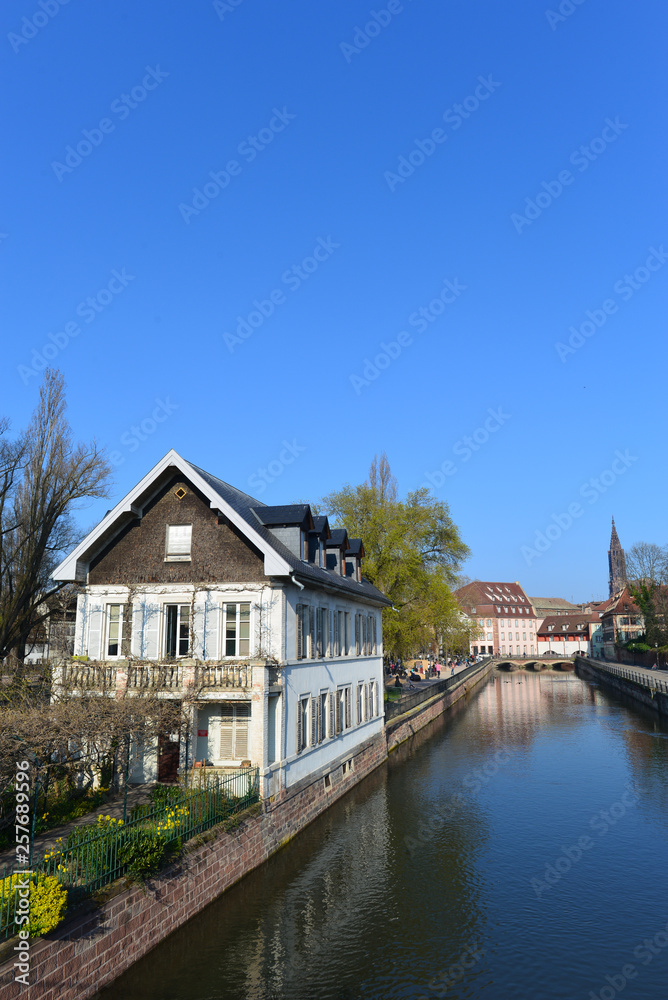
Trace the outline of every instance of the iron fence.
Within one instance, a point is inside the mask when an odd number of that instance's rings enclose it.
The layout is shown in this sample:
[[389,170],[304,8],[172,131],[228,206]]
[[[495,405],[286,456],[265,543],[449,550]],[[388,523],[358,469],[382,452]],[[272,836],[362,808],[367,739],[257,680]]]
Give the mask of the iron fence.
[[[149,840],[159,837],[167,848],[177,841],[185,841],[246,808],[259,800],[259,768],[242,769],[230,776],[206,775],[202,786],[187,789],[180,786],[168,787],[163,805],[148,804],[136,807],[125,821],[110,819],[74,828],[65,842],[57,845],[31,866],[32,874],[54,876],[68,892],[68,903],[75,903],[94,891],[126,874],[132,862],[133,853]],[[16,932],[14,917],[18,886],[7,880],[22,873],[15,865],[6,865],[0,883],[0,938],[10,936]]]

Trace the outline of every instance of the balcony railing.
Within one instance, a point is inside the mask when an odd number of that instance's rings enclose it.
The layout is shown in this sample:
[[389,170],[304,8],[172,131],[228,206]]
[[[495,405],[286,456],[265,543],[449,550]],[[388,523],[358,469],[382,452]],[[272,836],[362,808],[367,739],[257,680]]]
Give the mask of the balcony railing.
[[175,662],[168,664],[154,664],[130,666],[128,672],[128,687],[132,689],[168,689],[181,688],[183,681],[181,665]]
[[248,688],[251,683],[251,668],[245,664],[200,664],[195,669],[195,687],[220,688]]
[[115,665],[110,665],[79,663],[73,663],[62,666],[61,681],[63,686],[68,689],[85,690],[106,690],[115,688]]

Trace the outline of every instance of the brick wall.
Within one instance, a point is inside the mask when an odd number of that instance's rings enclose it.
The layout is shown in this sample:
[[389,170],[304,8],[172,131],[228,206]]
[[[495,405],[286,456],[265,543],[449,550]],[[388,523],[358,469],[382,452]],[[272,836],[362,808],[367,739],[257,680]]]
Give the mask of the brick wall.
[[[142,518],[132,522],[90,563],[89,584],[124,585],[138,583],[188,583],[265,582],[263,556],[228,522],[219,523],[216,512],[211,509],[208,502],[181,476],[171,478],[144,508]],[[192,558],[190,562],[164,562],[167,524],[192,524]],[[179,486],[186,490],[186,496],[179,500],[175,494]]]

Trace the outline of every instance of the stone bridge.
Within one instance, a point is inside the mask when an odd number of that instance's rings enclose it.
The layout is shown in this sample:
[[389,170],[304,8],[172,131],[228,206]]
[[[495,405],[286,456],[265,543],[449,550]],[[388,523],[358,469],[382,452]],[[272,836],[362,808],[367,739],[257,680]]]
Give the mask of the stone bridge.
[[574,655],[569,656],[553,655],[552,656],[498,657],[493,658],[494,666],[502,670],[511,671],[520,669],[531,670],[538,672],[547,669],[566,671],[574,671]]

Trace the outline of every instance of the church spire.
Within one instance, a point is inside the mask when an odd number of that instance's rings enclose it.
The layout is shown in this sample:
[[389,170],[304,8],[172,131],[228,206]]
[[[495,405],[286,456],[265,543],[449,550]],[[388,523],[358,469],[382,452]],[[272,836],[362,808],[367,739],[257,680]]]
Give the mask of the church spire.
[[625,555],[620,543],[613,516],[612,525],[610,547],[608,552],[609,572],[609,597],[612,598],[624,588],[626,584],[626,572]]

